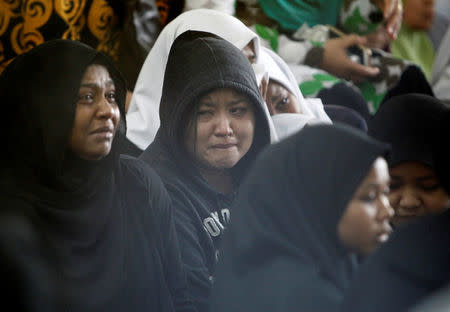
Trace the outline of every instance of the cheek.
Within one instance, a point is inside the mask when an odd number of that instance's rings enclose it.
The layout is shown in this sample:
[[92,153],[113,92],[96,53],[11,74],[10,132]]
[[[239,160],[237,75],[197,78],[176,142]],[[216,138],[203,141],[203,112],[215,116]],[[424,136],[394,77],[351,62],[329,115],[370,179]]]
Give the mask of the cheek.
[[121,117],[120,111],[118,107],[116,106],[113,112],[113,115],[112,120],[114,124],[114,126],[116,129],[120,121]]
[[442,190],[439,190],[431,194],[424,194],[422,198],[427,211],[430,213],[439,213],[449,208],[450,203],[450,199],[448,195]]
[[250,141],[250,146],[253,140],[254,134],[255,123],[253,118],[250,118],[245,120],[241,120],[237,125],[236,130],[237,134],[241,139],[245,139],[246,141]]
[[401,191],[399,190],[392,191],[392,189],[389,193],[388,197],[390,205],[394,208],[399,204],[400,197]]
[[296,97],[292,95],[290,95],[290,103],[289,107],[290,113],[302,113],[300,106],[300,104]]

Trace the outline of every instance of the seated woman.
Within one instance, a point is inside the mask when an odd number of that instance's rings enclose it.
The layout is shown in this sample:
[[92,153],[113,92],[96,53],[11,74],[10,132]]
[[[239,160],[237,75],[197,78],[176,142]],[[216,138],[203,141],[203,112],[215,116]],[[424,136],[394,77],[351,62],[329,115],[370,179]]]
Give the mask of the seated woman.
[[[448,287],[450,280],[450,230],[450,209],[441,214],[423,217],[402,227],[394,232],[390,241],[381,248],[362,266],[345,296],[341,311],[369,312],[382,311],[448,311]],[[450,195],[450,169],[449,162],[450,152],[443,142],[447,142],[450,137],[450,109],[444,114],[436,115],[434,122],[427,125],[428,131],[420,133],[422,137],[426,137],[426,141],[433,145],[432,150],[433,167],[438,176],[443,189]],[[411,308],[428,297],[438,295],[434,299],[430,297],[428,307],[424,304],[412,310]],[[444,294],[436,293],[445,290]]]
[[380,244],[387,240],[390,232],[389,219],[394,215],[387,198],[389,176],[386,162],[382,157],[387,150],[387,146],[370,138],[363,133],[345,126],[318,125],[305,128],[295,135],[269,148],[261,155],[249,174],[234,205],[235,211],[221,250],[223,256],[217,267],[216,285],[213,291],[211,311],[335,311],[355,268],[356,262],[355,254],[369,254]]
[[146,164],[137,159],[119,157],[118,147],[126,129],[123,117],[125,106],[125,82],[107,57],[79,42],[57,40],[47,42],[15,59],[3,72],[0,85],[0,92],[8,117],[2,125],[7,154],[2,155],[0,207],[15,211],[30,220],[52,256],[52,272],[57,278],[55,284],[60,292],[54,294],[56,310],[87,311],[195,311],[186,294],[186,277],[180,254],[173,221],[170,200],[159,178]]
[[269,128],[262,101],[251,65],[240,51],[228,42],[208,33],[188,31],[179,36],[172,45],[165,74],[160,109],[161,124],[155,140],[140,157],[149,163],[161,177],[171,197],[175,212],[175,221],[181,248],[183,260],[187,271],[190,294],[200,311],[206,311],[210,292],[213,282],[213,271],[218,255],[219,244],[225,227],[230,217],[230,208],[240,183],[248,168],[262,148],[270,143]]
[[433,97],[416,94],[411,94],[392,98],[384,104],[380,108],[369,124],[369,134],[373,137],[392,145],[392,151],[388,157],[391,179],[389,200],[396,213],[393,221],[395,226],[420,216],[441,213],[450,206],[450,198],[441,185],[436,175],[435,164],[432,155],[432,139],[442,136],[439,131],[431,132],[435,125],[449,109]]

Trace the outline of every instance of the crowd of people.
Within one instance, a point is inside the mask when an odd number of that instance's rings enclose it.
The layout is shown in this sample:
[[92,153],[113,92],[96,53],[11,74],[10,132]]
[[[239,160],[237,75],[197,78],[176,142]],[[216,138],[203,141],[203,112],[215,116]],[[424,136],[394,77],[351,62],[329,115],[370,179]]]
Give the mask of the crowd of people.
[[[450,309],[450,155],[447,146],[450,135],[450,53],[441,46],[450,41],[450,15],[441,14],[437,30],[433,31],[434,2],[430,0],[422,18],[411,18],[410,11],[418,6],[415,0],[357,0],[327,1],[318,0],[162,1],[144,0],[122,1],[90,0],[84,1],[14,0],[0,6],[0,98],[7,112],[1,125],[4,145],[0,175],[0,260],[4,279],[2,300],[19,311],[257,311],[445,311]],[[434,43],[433,54],[422,51],[430,45],[414,44],[413,36]],[[416,51],[411,58],[398,52],[405,46]]]

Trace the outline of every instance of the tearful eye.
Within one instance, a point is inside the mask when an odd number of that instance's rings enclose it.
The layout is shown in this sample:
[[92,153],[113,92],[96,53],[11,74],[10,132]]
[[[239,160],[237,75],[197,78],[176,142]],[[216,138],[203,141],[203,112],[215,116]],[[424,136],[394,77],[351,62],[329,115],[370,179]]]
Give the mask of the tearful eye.
[[428,192],[432,192],[440,188],[440,184],[436,183],[435,184],[425,185],[420,185],[420,188],[425,191]]
[[234,107],[236,108],[231,108],[230,110],[231,114],[236,115],[242,115],[246,113],[248,109],[245,107]]
[[285,97],[281,99],[277,104],[277,109],[281,111],[286,110],[287,108],[288,102],[289,104],[289,98],[287,97]]
[[109,102],[114,102],[115,104],[116,100],[116,96],[115,92],[111,92],[107,94],[106,97]]
[[94,99],[94,95],[91,93],[87,93],[85,94],[81,94],[78,96],[78,100],[82,102],[92,102]]
[[376,200],[377,194],[373,192],[370,193],[361,195],[359,199],[364,202],[370,203]]

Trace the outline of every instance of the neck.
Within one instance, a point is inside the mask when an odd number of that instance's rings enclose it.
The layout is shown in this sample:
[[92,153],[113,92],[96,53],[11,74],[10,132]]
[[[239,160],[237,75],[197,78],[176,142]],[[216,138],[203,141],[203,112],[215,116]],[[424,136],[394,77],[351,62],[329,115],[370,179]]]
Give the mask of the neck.
[[231,193],[233,189],[233,183],[231,174],[229,170],[215,170],[200,168],[199,171],[202,176],[208,183],[219,191],[225,194]]

